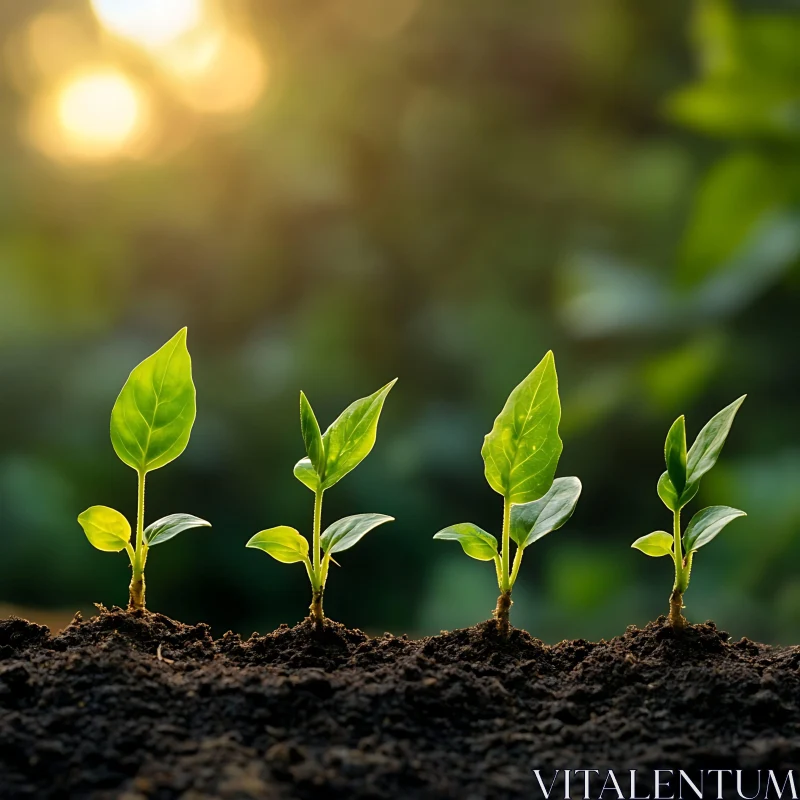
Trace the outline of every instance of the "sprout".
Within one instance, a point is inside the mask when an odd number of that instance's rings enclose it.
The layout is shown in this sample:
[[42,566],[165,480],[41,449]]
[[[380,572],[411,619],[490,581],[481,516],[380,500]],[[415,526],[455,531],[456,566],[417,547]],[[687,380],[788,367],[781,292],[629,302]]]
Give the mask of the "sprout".
[[394,384],[396,379],[373,394],[351,403],[322,435],[312,408],[304,393],[300,392],[300,413],[301,431],[307,455],[296,464],[293,474],[315,494],[312,544],[293,527],[279,526],[261,531],[250,539],[245,546],[262,550],[283,563],[303,562],[312,587],[311,619],[319,629],[324,621],[322,602],[329,568],[333,554],[349,549],[374,528],[386,522],[393,521],[392,517],[373,513],[353,515],[336,521],[322,532],[321,527],[323,493],[338,482],[367,456],[374,446],[380,414],[386,397]]
[[[458,541],[467,555],[478,560],[494,561],[500,593],[494,613],[502,636],[508,635],[512,588],[518,575],[524,549],[548,533],[562,527],[574,512],[581,490],[581,483],[575,476],[553,480],[563,446],[558,431],[561,413],[556,370],[552,352],[548,352],[534,370],[514,389],[484,442],[481,452],[485,463],[485,476],[490,486],[504,498],[501,551],[495,537],[472,523],[462,523],[451,526],[435,534],[434,539]],[[510,539],[517,544],[512,566],[510,566]]]
[[185,327],[161,348],[132,371],[113,407],[111,419],[111,440],[116,453],[122,461],[136,471],[138,478],[138,505],[135,543],[131,545],[131,528],[129,522],[120,512],[105,506],[92,506],[77,517],[90,543],[99,550],[111,552],[127,551],[132,568],[128,610],[145,610],[145,590],[144,569],[150,547],[165,542],[185,530],[211,524],[190,514],[173,514],[144,527],[145,481],[147,473],[164,466],[179,456],[187,446],[196,413],[195,389],[191,374],[191,361],[186,345]]
[[698,492],[700,480],[716,463],[731,428],[735,416],[746,396],[742,396],[714,416],[700,432],[691,448],[687,451],[684,416],[680,416],[673,424],[668,433],[665,445],[665,460],[667,468],[658,481],[657,492],[664,503],[673,513],[673,533],[656,531],[636,540],[631,546],[652,557],[671,556],[675,567],[675,579],[670,599],[669,622],[674,628],[683,628],[687,623],[682,614],[683,596],[688,587],[695,552],[713,539],[730,522],[737,517],[746,516],[745,512],[725,506],[713,506],[705,508],[694,515],[682,536],[681,531],[681,509],[691,501]]

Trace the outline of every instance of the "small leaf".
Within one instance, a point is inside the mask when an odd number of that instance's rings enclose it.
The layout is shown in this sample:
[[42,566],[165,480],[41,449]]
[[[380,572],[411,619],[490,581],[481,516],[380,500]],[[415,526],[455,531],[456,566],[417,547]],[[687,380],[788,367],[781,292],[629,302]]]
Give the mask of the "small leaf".
[[211,527],[211,523],[192,515],[179,513],[166,516],[147,526],[144,531],[144,538],[148,546],[160,544],[187,530],[200,527]]
[[551,532],[559,528],[567,522],[575,510],[582,488],[580,480],[575,477],[557,478],[547,493],[538,500],[523,504],[512,505],[510,536],[520,547],[526,547]]
[[688,484],[680,495],[677,494],[667,471],[660,476],[657,486],[657,493],[669,510],[675,511],[679,510],[691,501],[697,493],[699,488],[699,483]]
[[328,428],[322,438],[325,455],[325,467],[322,488],[329,489],[353,469],[368,455],[375,443],[379,418],[386,396],[398,379],[395,379],[376,392],[351,404]]
[[387,522],[394,521],[393,517],[375,513],[368,513],[345,517],[335,522],[324,531],[320,540],[323,551],[330,554],[347,550],[353,546],[370,531],[376,527]]
[[493,560],[498,554],[497,538],[471,523],[461,523],[450,526],[435,534],[433,538],[439,540],[445,540],[458,541],[466,554],[478,560],[485,561]]
[[294,468],[294,476],[302,483],[309,488],[312,492],[316,492],[320,485],[320,479],[309,458],[305,457],[298,461]]
[[687,554],[697,550],[715,538],[722,529],[733,520],[739,517],[746,516],[745,512],[734,508],[723,506],[710,506],[696,513],[687,527],[683,538],[685,550]]
[[300,409],[301,431],[307,455],[313,467],[321,479],[324,478],[325,466],[325,454],[320,429],[312,408],[304,393],[300,391]]
[[674,537],[665,531],[655,531],[636,540],[631,547],[639,550],[645,554],[652,557],[658,557],[672,554],[672,550],[674,543]]
[[279,526],[259,532],[247,542],[246,547],[263,550],[277,560],[283,563],[293,563],[308,560],[309,545],[307,540],[296,530],[287,526]]
[[670,480],[678,496],[685,490],[687,479],[687,449],[685,427],[685,419],[683,414],[675,420],[668,433],[665,444],[665,460]]
[[563,445],[558,433],[561,411],[554,357],[550,350],[530,374],[513,390],[485,439],[481,451],[485,464],[485,476],[490,486],[513,503],[521,504],[536,500],[543,496],[551,486]]
[[689,451],[687,458],[687,483],[697,483],[701,477],[711,469],[717,461],[730,430],[736,413],[747,396],[743,395],[718,413],[703,427]]
[[109,507],[96,505],[91,507],[79,515],[78,520],[91,544],[99,550],[109,552],[118,552],[124,549],[130,541],[131,535],[131,528],[126,518],[119,512]]
[[195,387],[192,381],[190,356],[186,346],[186,328],[183,328],[155,353],[146,359],[132,371],[114,405],[111,418],[111,438],[114,449],[121,460],[137,471],[146,472],[162,467],[178,457],[187,446],[196,413]]

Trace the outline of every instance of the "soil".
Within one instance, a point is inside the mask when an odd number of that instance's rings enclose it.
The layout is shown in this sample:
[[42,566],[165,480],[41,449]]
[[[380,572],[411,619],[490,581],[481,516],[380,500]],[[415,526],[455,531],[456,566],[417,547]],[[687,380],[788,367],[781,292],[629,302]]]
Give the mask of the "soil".
[[0,798],[20,798],[187,798],[265,799],[302,798],[462,798],[466,800],[541,797],[531,769],[539,768],[549,781],[553,769],[788,768],[800,765],[800,648],[777,649],[743,640],[734,643],[711,623],[692,626],[677,635],[661,620],[606,642],[568,641],[549,647],[516,628],[506,641],[499,638],[493,622],[420,640],[385,635],[375,639],[331,622],[321,636],[307,623],[244,640],[230,633],[214,641],[206,625],[187,626],[157,614],[129,613],[116,608],[84,621],[80,617],[54,638],[46,628],[15,618],[0,622]]

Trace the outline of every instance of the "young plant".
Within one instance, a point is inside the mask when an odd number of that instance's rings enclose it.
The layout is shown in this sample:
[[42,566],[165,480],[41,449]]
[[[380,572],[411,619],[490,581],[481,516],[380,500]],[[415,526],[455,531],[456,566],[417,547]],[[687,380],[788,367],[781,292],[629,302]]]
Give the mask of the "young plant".
[[300,414],[301,432],[307,455],[296,464],[293,475],[314,493],[312,544],[294,528],[282,525],[261,531],[249,540],[245,546],[262,550],[283,563],[303,562],[312,587],[311,619],[319,630],[324,622],[322,601],[330,564],[334,554],[351,548],[371,530],[384,523],[393,521],[392,517],[374,513],[360,514],[341,518],[321,532],[323,493],[336,484],[368,455],[375,443],[379,418],[386,397],[396,381],[395,379],[376,392],[350,404],[322,435],[314,413],[304,393],[300,392]]
[[170,539],[188,529],[211,525],[206,521],[188,514],[172,514],[144,527],[145,479],[148,473],[166,465],[179,456],[187,446],[196,414],[196,395],[191,373],[191,360],[186,345],[187,328],[183,328],[155,353],[146,359],[132,371],[117,399],[112,410],[110,435],[114,450],[122,461],[136,471],[138,479],[138,499],[135,543],[131,545],[131,525],[120,512],[105,506],[93,506],[82,513],[78,519],[90,543],[99,550],[111,552],[127,551],[132,568],[132,577],[129,589],[129,610],[145,610],[145,586],[144,571],[149,549]]
[[[481,452],[485,466],[485,475],[490,487],[503,496],[502,544],[499,553],[496,537],[471,523],[459,523],[434,534],[434,539],[458,541],[467,555],[481,561],[494,561],[500,593],[494,614],[501,634],[508,635],[512,589],[518,574],[524,549],[545,535],[561,527],[573,515],[581,490],[581,483],[575,476],[553,480],[563,446],[558,431],[561,414],[557,376],[553,353],[549,351],[540,363],[512,392],[484,442]],[[516,549],[511,567],[510,542],[513,538]]]
[[669,603],[669,623],[675,628],[683,628],[687,623],[682,614],[683,596],[688,587],[694,556],[697,550],[712,540],[730,522],[737,517],[746,516],[745,512],[726,506],[711,506],[695,513],[682,536],[681,531],[681,511],[697,494],[701,478],[715,465],[731,428],[735,416],[746,396],[742,396],[714,416],[702,429],[687,453],[687,447],[684,416],[680,416],[669,429],[665,445],[665,460],[667,468],[658,481],[657,492],[662,501],[673,513],[673,532],[656,531],[636,540],[631,546],[652,557],[671,556],[675,569],[675,579]]

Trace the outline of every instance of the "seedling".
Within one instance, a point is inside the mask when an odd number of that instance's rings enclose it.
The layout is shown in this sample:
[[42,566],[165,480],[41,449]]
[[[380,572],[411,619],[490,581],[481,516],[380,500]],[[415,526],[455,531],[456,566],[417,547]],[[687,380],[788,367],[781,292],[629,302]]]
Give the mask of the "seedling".
[[[499,552],[496,538],[473,523],[462,523],[451,526],[435,534],[434,539],[458,541],[467,555],[482,561],[494,561],[500,593],[494,614],[501,634],[508,635],[512,588],[517,578],[524,550],[531,544],[565,524],[574,511],[581,491],[581,482],[575,477],[553,479],[563,447],[558,431],[561,414],[557,376],[553,353],[549,351],[540,363],[512,392],[485,440],[481,452],[485,466],[485,475],[490,487],[503,496],[502,546]],[[513,564],[510,568],[510,542],[512,538],[516,545]]]
[[148,473],[166,465],[179,456],[187,446],[196,414],[196,395],[191,373],[191,360],[186,345],[187,328],[183,328],[155,353],[146,359],[132,371],[114,405],[111,417],[111,439],[115,452],[122,461],[136,471],[138,479],[138,499],[135,544],[131,545],[131,525],[120,512],[105,506],[92,506],[77,517],[90,543],[99,550],[111,552],[127,551],[132,568],[132,577],[129,589],[129,610],[145,610],[145,586],[144,571],[149,549],[170,539],[188,529],[211,525],[206,521],[188,514],[172,514],[144,527],[145,480]]
[[321,630],[324,622],[323,595],[333,554],[349,549],[377,526],[392,521],[392,517],[374,513],[358,514],[340,519],[321,532],[323,493],[336,484],[368,455],[375,443],[379,418],[386,397],[394,384],[395,379],[376,392],[350,404],[322,435],[313,410],[304,393],[300,392],[300,414],[301,432],[307,455],[294,466],[294,476],[314,493],[312,544],[294,528],[282,525],[261,531],[249,540],[245,546],[262,550],[283,563],[303,562],[311,584],[312,594],[310,616],[316,627]]
[[680,416],[673,424],[668,433],[665,446],[665,460],[667,469],[661,476],[657,485],[658,495],[673,515],[673,533],[655,531],[636,540],[631,546],[652,557],[671,556],[675,569],[675,579],[669,603],[669,623],[676,629],[684,628],[686,621],[682,614],[684,594],[688,587],[694,556],[697,550],[714,539],[721,530],[735,518],[745,516],[745,512],[726,506],[711,506],[695,513],[682,536],[681,531],[681,511],[697,494],[701,479],[716,463],[729,433],[735,416],[746,396],[742,396],[714,416],[703,428],[687,453],[687,447],[684,416]]

